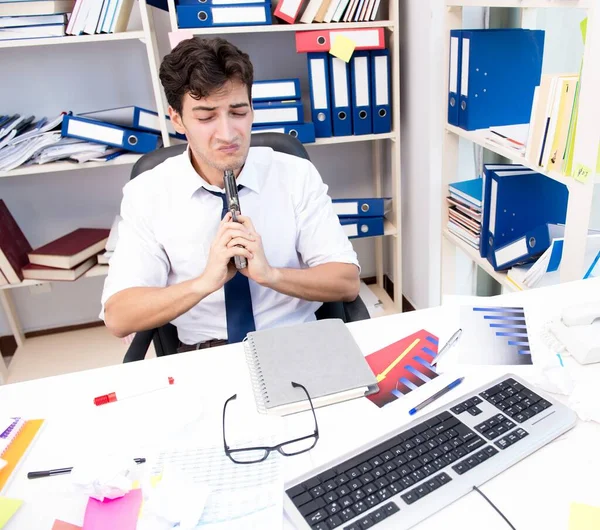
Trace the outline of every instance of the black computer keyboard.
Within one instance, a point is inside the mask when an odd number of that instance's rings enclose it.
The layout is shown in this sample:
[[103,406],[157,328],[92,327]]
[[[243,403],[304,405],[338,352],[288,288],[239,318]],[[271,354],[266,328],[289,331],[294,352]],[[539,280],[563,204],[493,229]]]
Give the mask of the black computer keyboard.
[[[339,528],[346,530],[363,530],[382,523],[378,528],[408,528],[502,471],[549,441],[549,434],[559,435],[575,424],[575,414],[560,404],[542,397],[513,376],[504,378],[430,414],[401,430],[313,473],[286,488],[286,510],[293,521],[305,528],[324,530]],[[553,413],[547,421],[534,424],[529,420],[545,412]],[[512,446],[520,446],[521,450],[511,451]]]

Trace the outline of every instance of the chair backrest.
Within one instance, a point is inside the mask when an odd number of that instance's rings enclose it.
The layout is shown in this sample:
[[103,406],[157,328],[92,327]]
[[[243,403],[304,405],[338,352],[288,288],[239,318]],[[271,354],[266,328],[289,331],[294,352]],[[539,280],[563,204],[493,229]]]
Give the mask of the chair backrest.
[[[308,160],[311,160],[303,144],[297,138],[287,134],[271,132],[257,133],[251,135],[251,147],[265,146],[270,147],[275,151],[284,153]],[[155,167],[169,158],[180,154],[185,151],[187,144],[181,144],[156,150],[146,154],[139,159],[134,165],[130,175],[131,180],[140,174]]]

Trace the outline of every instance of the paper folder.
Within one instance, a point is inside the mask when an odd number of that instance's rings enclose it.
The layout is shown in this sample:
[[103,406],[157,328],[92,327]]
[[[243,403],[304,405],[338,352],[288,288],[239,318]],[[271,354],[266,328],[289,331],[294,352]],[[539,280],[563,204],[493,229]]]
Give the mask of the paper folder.
[[379,236],[384,234],[384,217],[349,217],[347,218],[340,218],[340,223],[343,228],[345,233],[349,239]]
[[298,138],[298,140],[304,144],[315,142],[315,130],[314,125],[311,121],[306,123],[302,123],[285,125],[265,126],[260,126],[252,127],[252,134],[258,134],[268,132],[276,132],[289,135]]
[[316,137],[330,137],[333,135],[330,97],[329,53],[307,53],[310,90],[311,108],[312,120],[315,126],[315,133]]
[[360,218],[373,217],[383,217],[391,210],[391,198],[363,198],[359,199],[332,199],[334,212],[341,218],[350,217]]
[[352,120],[350,98],[350,75],[348,63],[334,56],[330,56],[331,90],[332,118],[333,136],[349,136],[353,134]]
[[350,39],[356,43],[355,50],[359,51],[364,50],[381,49],[385,48],[385,36],[383,28],[363,28],[358,29],[338,30],[324,30],[302,31],[296,32],[296,51],[299,53],[322,52],[329,52],[336,35],[342,35]]
[[204,5],[177,5],[176,9],[179,28],[217,27],[222,26],[236,26],[271,25],[271,3],[262,3],[260,4],[218,5],[202,4]]
[[386,133],[392,131],[392,123],[390,99],[391,90],[390,75],[390,53],[388,49],[376,50],[370,52],[372,80],[371,98],[373,133],[378,134]]
[[371,134],[373,129],[372,122],[372,111],[370,91],[371,91],[371,78],[370,57],[369,52],[363,51],[354,52],[351,61],[351,93],[353,130],[355,135]]

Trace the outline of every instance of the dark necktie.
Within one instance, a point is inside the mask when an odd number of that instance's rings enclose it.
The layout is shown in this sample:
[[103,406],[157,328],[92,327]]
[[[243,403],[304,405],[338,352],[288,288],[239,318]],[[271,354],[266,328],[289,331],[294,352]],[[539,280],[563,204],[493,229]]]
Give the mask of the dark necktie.
[[[224,287],[228,340],[229,343],[234,343],[241,342],[249,331],[255,331],[255,323],[253,313],[252,302],[248,278],[237,271],[232,279],[227,282]],[[221,215],[222,220],[228,211],[226,198],[225,194],[205,189],[210,193],[222,199],[223,203],[223,207]],[[244,187],[238,184],[238,192]]]

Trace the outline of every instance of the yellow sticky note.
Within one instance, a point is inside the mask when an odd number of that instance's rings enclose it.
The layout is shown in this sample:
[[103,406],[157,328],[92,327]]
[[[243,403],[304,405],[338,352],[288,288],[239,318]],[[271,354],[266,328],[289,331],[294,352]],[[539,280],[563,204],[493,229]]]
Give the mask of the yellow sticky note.
[[600,507],[591,506],[579,503],[572,503],[571,505],[568,530],[597,530],[600,526]]
[[573,174],[574,178],[578,181],[583,183],[587,182],[588,179],[592,172],[590,168],[580,163],[578,163],[575,167]]
[[18,510],[23,502],[22,500],[3,497],[0,497],[0,529],[4,527]]
[[333,41],[331,45],[329,53],[342,60],[348,63],[356,47],[356,43],[351,39],[343,35],[333,33]]

